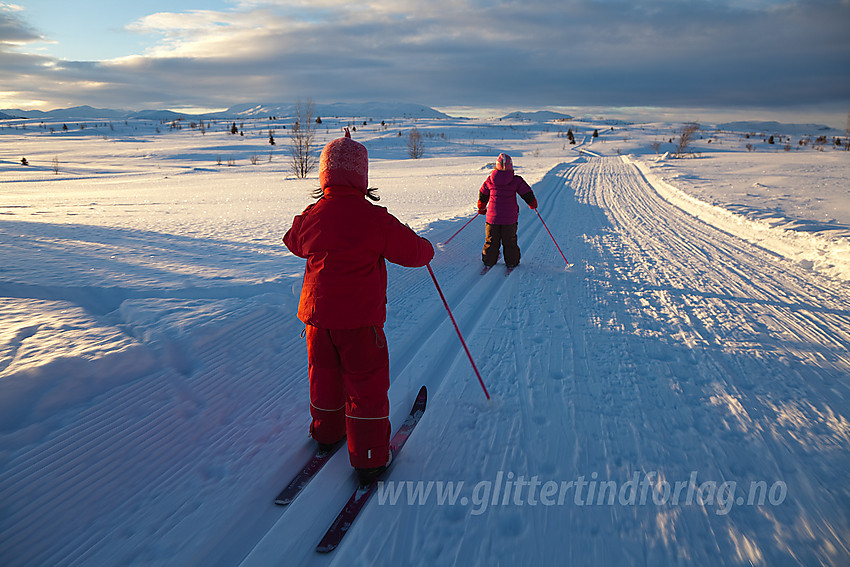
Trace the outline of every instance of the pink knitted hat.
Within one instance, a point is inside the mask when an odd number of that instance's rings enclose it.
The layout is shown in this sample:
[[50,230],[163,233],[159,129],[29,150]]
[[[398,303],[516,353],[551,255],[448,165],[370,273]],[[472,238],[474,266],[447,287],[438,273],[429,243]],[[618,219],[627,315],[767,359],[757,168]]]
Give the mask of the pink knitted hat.
[[507,154],[503,153],[500,153],[497,159],[495,169],[500,170],[504,170],[509,171],[513,170],[511,157]]
[[319,178],[320,184],[323,189],[330,186],[344,186],[353,187],[361,191],[365,194],[368,187],[368,153],[366,147],[352,139],[349,130],[345,127],[345,137],[336,139],[327,144],[321,154],[319,164]]

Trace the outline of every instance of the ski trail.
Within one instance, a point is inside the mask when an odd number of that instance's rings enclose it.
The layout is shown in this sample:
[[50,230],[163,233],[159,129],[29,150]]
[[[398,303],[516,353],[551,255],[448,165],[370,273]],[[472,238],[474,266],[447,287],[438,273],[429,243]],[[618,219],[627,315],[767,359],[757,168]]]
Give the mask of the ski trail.
[[[433,391],[452,378],[465,388],[475,388],[475,405],[486,408],[488,404],[431,280],[424,268],[414,270],[389,266],[387,335],[391,353],[391,420],[395,429],[404,418],[414,395],[423,384]],[[272,564],[284,557],[295,563],[321,563],[329,559],[315,557],[314,546],[355,486],[346,458],[337,455],[293,503],[289,505],[276,524],[271,527],[241,564],[246,566]],[[463,334],[481,326],[481,319],[502,306],[492,307],[494,302],[504,303],[505,292],[518,271],[505,278],[503,263],[483,277],[480,273],[480,248],[483,243],[483,218],[481,223],[473,223],[447,247],[435,255],[432,266]],[[563,183],[562,176],[567,165],[562,165],[534,186],[536,192],[542,188],[545,193]],[[520,238],[537,241],[542,229],[527,218],[519,231]],[[393,470],[403,469],[405,460],[417,460],[407,447]],[[325,508],[314,499],[319,494],[332,497],[335,507]],[[487,376],[494,369],[485,362],[483,368],[477,359],[486,385],[490,388]],[[477,349],[470,345],[474,358]],[[369,519],[357,521],[369,525]],[[541,202],[554,198],[547,195]],[[365,509],[361,515],[370,515]]]
[[[542,212],[574,268],[568,272],[556,267],[562,260],[536,219],[525,213],[520,218],[521,267],[505,279],[494,269],[471,285],[482,234],[460,234],[447,254],[454,256],[445,285],[455,313],[495,401],[486,403],[449,327],[440,324],[434,332],[412,335],[405,370],[395,377],[393,389],[427,382],[433,403],[393,474],[396,480],[465,481],[470,499],[473,486],[498,479],[584,482],[584,494],[572,489],[560,505],[530,507],[527,496],[488,506],[420,504],[369,507],[348,537],[367,544],[340,547],[335,560],[346,562],[380,558],[379,564],[667,564],[679,563],[683,556],[698,564],[843,563],[848,557],[847,447],[850,436],[847,375],[850,370],[850,299],[845,285],[811,273],[760,248],[696,220],[660,198],[637,170],[617,158],[590,158],[556,168],[535,190]],[[653,490],[692,482],[705,488],[735,482],[735,499],[703,503],[664,501],[630,505],[589,496],[590,481],[624,484],[632,478],[647,479]],[[747,505],[747,488],[761,484],[788,489],[781,505]],[[425,299],[415,293],[405,300],[410,308]]]

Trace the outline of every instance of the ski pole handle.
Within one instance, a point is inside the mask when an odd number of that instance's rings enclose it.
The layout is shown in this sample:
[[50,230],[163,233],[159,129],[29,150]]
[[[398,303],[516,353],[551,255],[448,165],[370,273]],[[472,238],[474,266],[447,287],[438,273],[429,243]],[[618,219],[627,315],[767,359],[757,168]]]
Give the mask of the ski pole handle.
[[429,262],[426,266],[436,288],[453,324],[457,334],[464,349],[481,386],[487,399],[490,400],[490,396],[469,350],[443,293],[432,269]]
[[543,225],[559,252],[569,268],[570,264],[566,258],[560,247],[554,238],[552,234],[539,212],[535,209],[536,214],[540,219]]
[[466,223],[456,232],[444,242],[439,246],[443,246],[447,244],[465,228],[473,221],[477,218],[478,214],[476,213],[477,214],[473,217]]

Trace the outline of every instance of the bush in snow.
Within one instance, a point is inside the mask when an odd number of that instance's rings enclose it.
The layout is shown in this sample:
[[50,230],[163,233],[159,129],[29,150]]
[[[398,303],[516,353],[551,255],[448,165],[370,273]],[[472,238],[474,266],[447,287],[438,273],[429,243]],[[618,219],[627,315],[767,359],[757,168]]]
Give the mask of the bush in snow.
[[295,122],[290,133],[290,170],[299,178],[305,178],[317,166],[317,159],[314,154],[315,123],[313,121],[314,105],[311,99],[304,103],[299,100],[296,105],[295,112]]
[[686,153],[696,134],[700,129],[700,124],[693,122],[689,122],[683,126],[678,140],[676,146],[676,156],[679,157]]
[[416,159],[421,158],[424,154],[424,143],[420,132],[414,127],[409,133],[407,143],[409,157]]

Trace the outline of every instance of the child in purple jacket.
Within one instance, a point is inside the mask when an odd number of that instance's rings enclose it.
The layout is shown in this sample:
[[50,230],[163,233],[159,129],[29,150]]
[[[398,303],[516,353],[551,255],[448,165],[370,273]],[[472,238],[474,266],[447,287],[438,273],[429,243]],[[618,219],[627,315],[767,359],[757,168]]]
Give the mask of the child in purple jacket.
[[520,250],[517,243],[518,207],[516,197],[518,193],[532,210],[537,208],[537,202],[532,190],[522,177],[514,174],[512,161],[509,155],[502,153],[498,156],[495,168],[484,182],[479,192],[478,213],[486,215],[485,242],[482,253],[482,261],[487,268],[497,263],[500,246],[503,247],[505,263],[508,268],[515,268],[520,262]]

